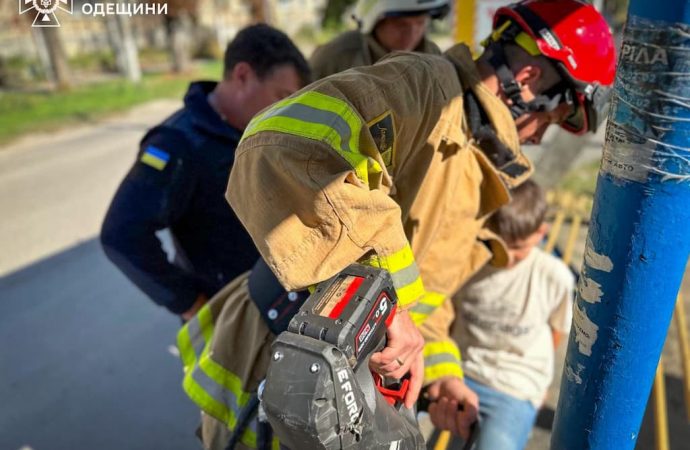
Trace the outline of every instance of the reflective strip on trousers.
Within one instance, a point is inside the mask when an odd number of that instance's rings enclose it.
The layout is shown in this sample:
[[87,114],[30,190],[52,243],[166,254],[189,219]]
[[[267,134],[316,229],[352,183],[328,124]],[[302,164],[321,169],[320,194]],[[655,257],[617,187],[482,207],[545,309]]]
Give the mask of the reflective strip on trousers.
[[[183,383],[183,387],[188,396],[205,412],[223,423],[231,430],[235,428],[238,417],[242,409],[248,402],[250,395],[242,390],[241,380],[234,374],[218,364],[211,357],[210,346],[213,333],[213,325],[210,307],[207,305],[178,332],[178,346],[184,366],[185,375]],[[257,439],[256,432],[256,419],[250,421],[240,440],[246,445],[255,448]]]
[[410,316],[416,325],[419,325],[424,322],[429,315],[430,315],[442,304],[446,297],[444,294],[433,292],[426,292],[416,305],[410,308]]
[[262,131],[273,131],[306,138],[326,143],[338,154],[344,158],[353,169],[358,177],[365,185],[369,185],[369,174],[377,174],[383,172],[380,163],[360,152],[359,143],[362,123],[358,115],[344,100],[329,96],[318,92],[308,91],[297,96],[280,101],[252,120],[243,134],[242,140]]
[[414,302],[424,295],[425,293],[421,277],[410,246],[408,244],[400,250],[390,255],[384,256],[375,256],[364,261],[362,263],[375,267],[386,269],[390,274],[398,297],[399,305],[403,307]]
[[436,342],[429,342],[425,344],[423,352],[425,368],[425,383],[441,377],[451,375],[459,377],[463,377],[463,372],[461,366],[460,353],[455,343],[451,341],[440,341]]

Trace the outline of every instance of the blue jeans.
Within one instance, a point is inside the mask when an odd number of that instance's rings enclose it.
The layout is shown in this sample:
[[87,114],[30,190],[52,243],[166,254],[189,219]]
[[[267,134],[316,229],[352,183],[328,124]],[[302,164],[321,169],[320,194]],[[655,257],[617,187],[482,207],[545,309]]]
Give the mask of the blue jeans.
[[478,394],[480,406],[480,430],[475,450],[521,450],[525,447],[535,420],[537,411],[529,401],[521,400],[496,390],[469,378],[465,377],[465,384]]

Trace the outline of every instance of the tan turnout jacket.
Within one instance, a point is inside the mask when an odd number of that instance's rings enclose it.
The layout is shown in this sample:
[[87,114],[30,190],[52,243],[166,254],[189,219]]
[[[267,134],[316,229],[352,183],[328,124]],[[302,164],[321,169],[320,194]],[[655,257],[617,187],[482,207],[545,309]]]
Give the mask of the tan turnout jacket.
[[[351,70],[315,83],[257,115],[247,129],[237,152],[227,191],[228,200],[253,239],[266,262],[287,290],[301,289],[328,278],[357,260],[390,270],[403,308],[408,309],[428,341],[424,351],[426,383],[445,375],[462,376],[459,351],[448,336],[450,325],[444,309],[452,306],[449,298],[467,278],[493,257],[493,264],[504,265],[507,259],[502,243],[482,227],[487,216],[509,200],[508,188],[528,178],[532,166],[521,153],[514,123],[506,105],[482,85],[467,46],[457,45],[444,56],[396,53],[376,65]],[[202,434],[207,448],[222,448],[247,397],[254,392],[266,368],[272,336],[248,295],[245,275],[220,292],[179,335],[186,372],[185,389],[204,411]],[[514,152],[514,163],[524,168],[517,177],[510,177],[494,165],[474,143],[463,110],[463,91],[472,88],[492,122],[501,141]],[[213,399],[227,402],[226,410],[207,399],[207,389],[188,380],[203,371],[220,374]],[[255,426],[244,434],[242,442],[251,447]]]
[[[371,34],[363,34],[356,30],[343,33],[327,43],[316,48],[310,59],[313,79],[318,80],[327,76],[355,67],[372,65],[391,52],[379,44]],[[414,50],[416,52],[441,55],[441,51],[437,45],[425,37]]]

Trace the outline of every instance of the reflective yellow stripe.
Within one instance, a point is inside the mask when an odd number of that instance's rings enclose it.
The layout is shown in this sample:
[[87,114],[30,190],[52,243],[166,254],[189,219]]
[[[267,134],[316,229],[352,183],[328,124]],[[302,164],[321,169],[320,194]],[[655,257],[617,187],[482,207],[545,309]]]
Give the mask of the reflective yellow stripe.
[[177,342],[184,368],[185,373],[192,369],[207,344],[211,339],[213,331],[213,319],[209,305],[205,305],[191,320],[184,325],[178,333]]
[[526,52],[532,56],[537,56],[542,55],[535,40],[531,38],[528,34],[524,32],[520,32],[514,39],[516,44],[523,48]]
[[257,434],[248,428],[246,428],[242,435],[240,439],[240,441],[251,448],[256,448],[257,446]]
[[[237,417],[251,396],[248,392],[243,391],[240,378],[220,365],[211,358],[210,347],[214,329],[213,318],[210,308],[207,304],[200,310],[198,314],[183,327],[178,334],[178,346],[184,366],[185,373],[183,387],[188,396],[206,413],[224,423],[230,431],[236,427]],[[246,445],[256,448],[256,432],[251,428],[256,428],[256,419],[254,419],[243,433],[240,440]],[[198,350],[203,342],[203,350]]]
[[[535,40],[524,31],[518,34],[514,39],[514,42],[522,48],[529,54],[532,56],[538,56],[542,54]],[[512,23],[511,21],[506,21],[498,28],[491,33],[488,38],[482,41],[481,45],[485,47],[489,45],[493,41],[498,41],[502,35]]]
[[360,180],[368,186],[369,180],[369,174],[377,174],[384,171],[378,161],[360,152],[359,144],[362,122],[360,118],[346,101],[317,92],[309,91],[296,96],[279,102],[253,119],[245,130],[242,140],[262,131],[274,131],[307,138],[327,143],[334,151],[344,158],[353,169]]
[[425,384],[441,377],[450,375],[460,377],[464,376],[461,366],[460,353],[456,345],[453,341],[449,340],[445,341],[427,342],[424,347],[423,353],[425,366]]
[[250,394],[242,390],[242,386],[240,378],[217,363],[212,359],[209,353],[205,353],[200,360],[199,365],[208,376],[223,387],[231,392],[236,396],[237,406],[241,408],[246,404],[250,397]]
[[[343,100],[319,92],[311,91],[307,91],[295,97],[288,98],[277,103],[253,119],[248,126],[242,138],[243,140],[259,131],[260,124],[268,118],[273,117],[280,117],[287,107],[294,104],[301,105],[311,108],[319,119],[319,112],[334,114],[326,121],[322,120],[317,120],[313,123],[320,123],[329,127],[335,131],[338,129],[342,130],[342,127],[334,127],[336,121],[343,120],[349,127],[348,131],[337,133],[344,136],[349,133],[345,142],[342,143],[343,147],[347,148],[351,151],[358,151],[359,140],[362,123],[356,112],[351,107],[348,103]],[[302,118],[303,114],[299,114],[296,116]],[[302,130],[290,130],[289,132]]]
[[411,318],[414,323],[418,326],[424,322],[424,321],[429,316],[425,314],[421,314],[414,311],[414,307],[412,307],[412,308],[408,310],[410,318]]
[[406,286],[400,287],[401,288],[396,287],[396,291],[398,298],[399,306],[403,308],[413,303],[423,296],[425,292],[423,284],[421,277],[414,282]]
[[446,297],[444,294],[436,292],[426,292],[416,305],[411,308],[411,317],[417,326],[425,321],[428,316],[432,314],[434,310],[442,304]]
[[182,360],[185,373],[194,365],[196,361],[196,357],[194,352],[189,334],[188,324],[185,324],[182,328],[178,333],[177,338],[177,345],[180,352],[180,356]]
[[427,384],[434,381],[439,378],[446,376],[454,376],[459,378],[463,378],[464,374],[462,369],[460,365],[456,363],[447,362],[428,367],[425,367],[424,383]]
[[227,406],[215,399],[209,394],[190,376],[184,376],[183,388],[189,397],[204,411],[213,417],[229,425],[231,422],[233,429],[236,422],[234,414],[229,410]]
[[460,360],[460,353],[456,345],[453,341],[447,340],[445,341],[439,341],[427,342],[424,347],[423,352],[424,357],[445,353],[448,353],[452,355],[458,360]]
[[400,250],[388,256],[375,256],[367,259],[362,263],[375,267],[383,268],[390,273],[398,297],[399,305],[403,307],[416,301],[425,294],[423,283],[410,246],[407,244]]
[[194,318],[198,318],[201,331],[205,342],[208,343],[210,342],[213,334],[214,327],[213,323],[213,319],[210,307],[207,303],[200,310]]
[[427,292],[424,296],[420,301],[420,303],[436,308],[442,304],[446,297],[446,295],[441,293],[435,292]]

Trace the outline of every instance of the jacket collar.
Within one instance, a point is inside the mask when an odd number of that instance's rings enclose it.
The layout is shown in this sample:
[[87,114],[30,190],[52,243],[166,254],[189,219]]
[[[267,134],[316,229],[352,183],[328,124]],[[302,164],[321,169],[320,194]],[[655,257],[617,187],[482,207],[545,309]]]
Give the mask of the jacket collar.
[[208,96],[215,88],[218,83],[209,81],[198,81],[190,84],[189,88],[185,96],[184,101],[185,106],[192,114],[194,126],[204,130],[206,132],[231,141],[239,141],[242,133],[224,121],[221,117],[211,106],[208,100]]
[[[486,114],[494,129],[497,137],[511,154],[514,164],[524,167],[524,170],[515,172],[514,167],[497,167],[493,165],[495,169],[510,189],[520,184],[532,174],[533,170],[531,162],[522,152],[514,120],[509,110],[503,101],[488,89],[482,82],[468,47],[462,43],[452,47],[445,52],[445,56],[453,63],[457,70],[462,86],[472,91]],[[487,162],[491,161],[487,157]]]

